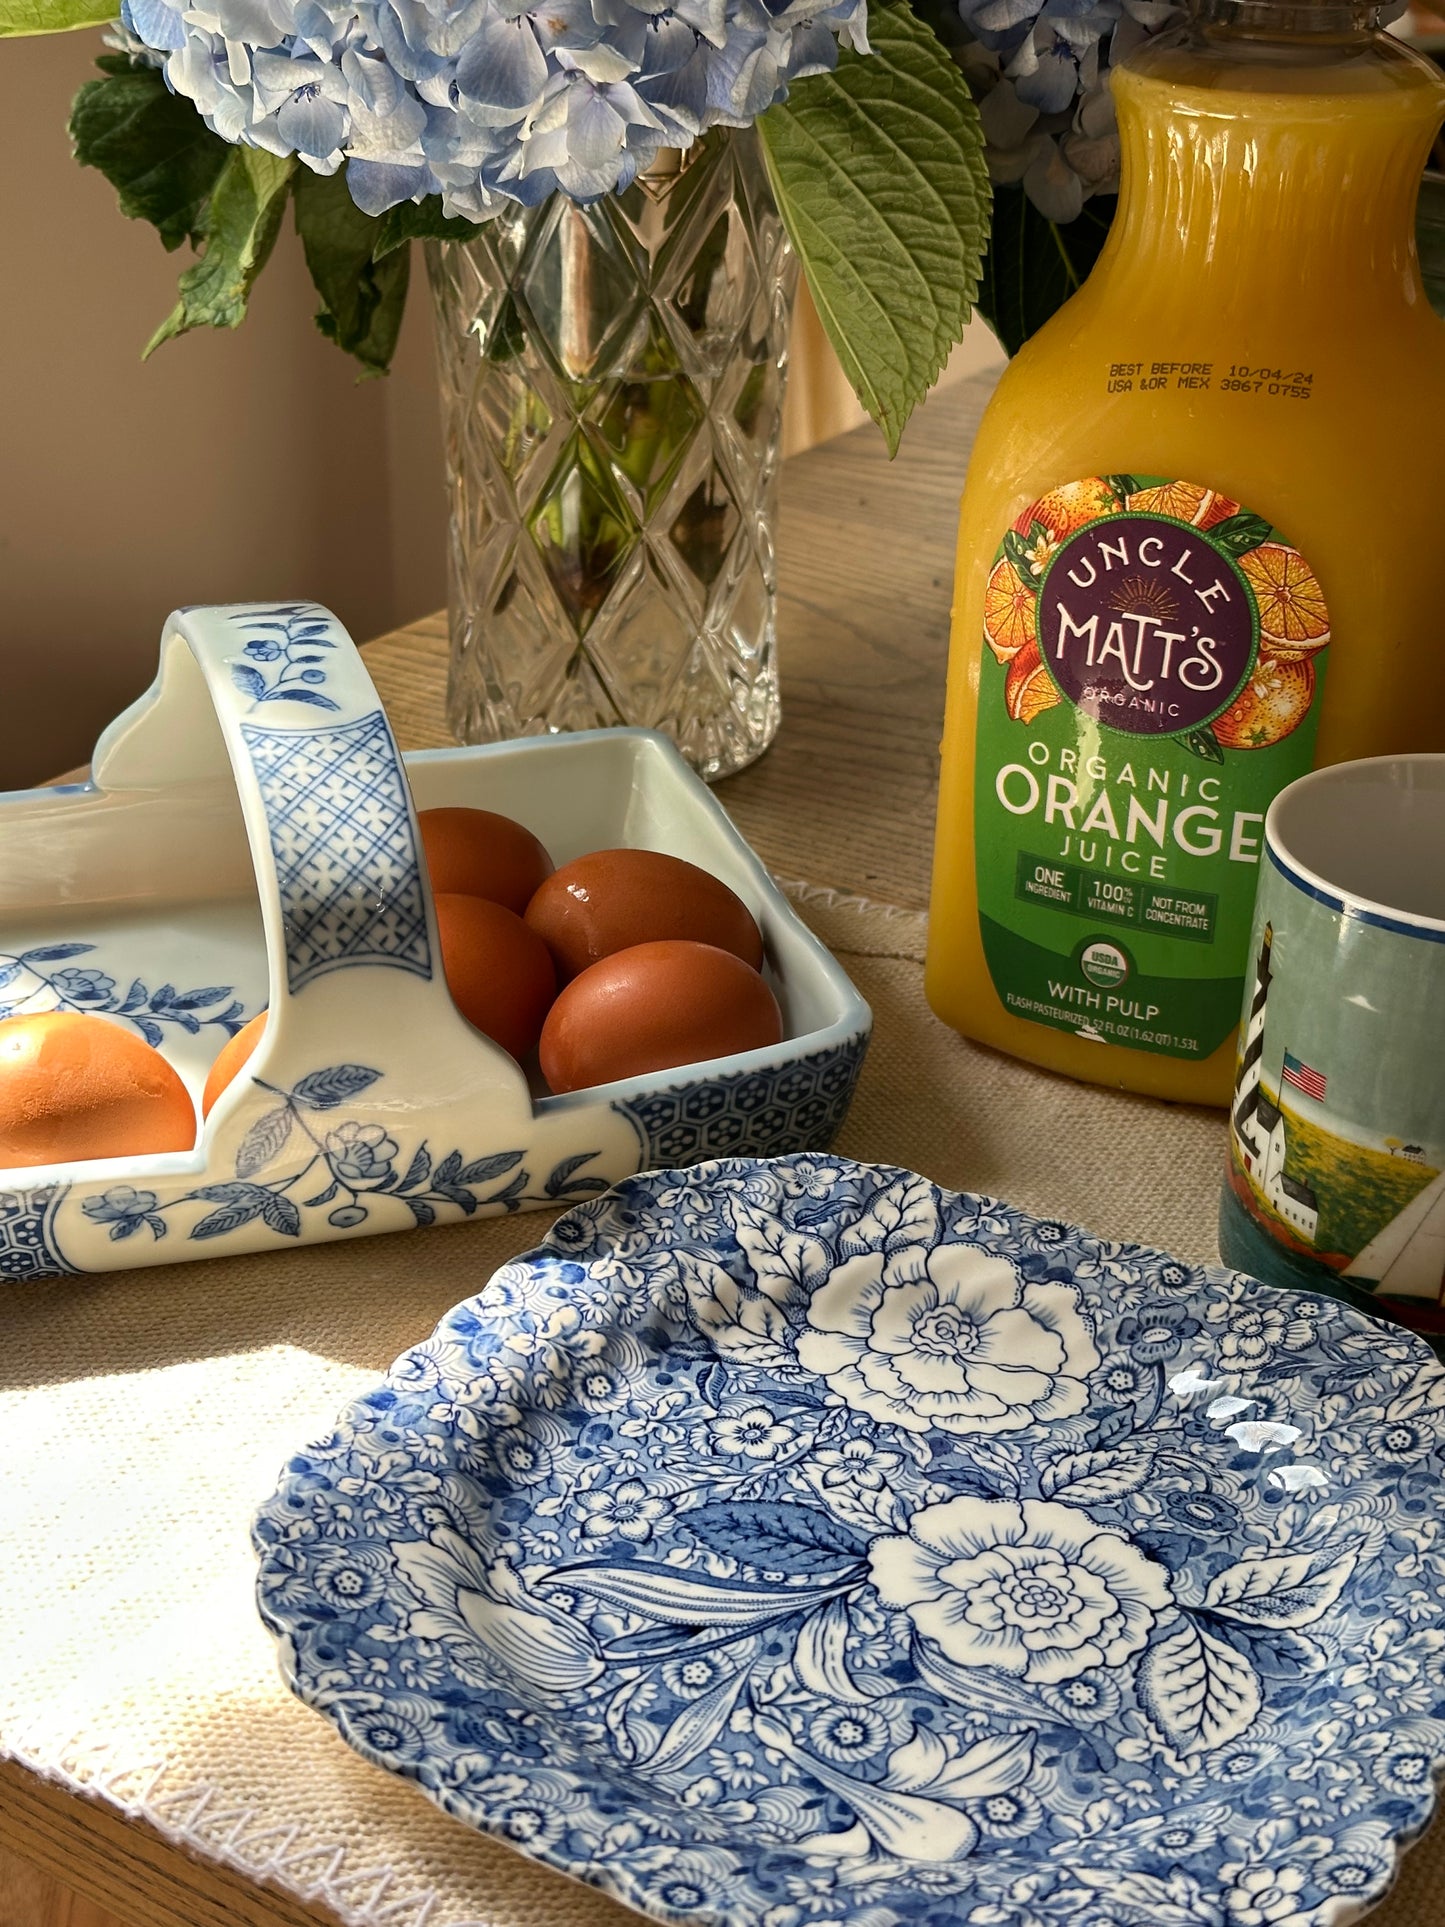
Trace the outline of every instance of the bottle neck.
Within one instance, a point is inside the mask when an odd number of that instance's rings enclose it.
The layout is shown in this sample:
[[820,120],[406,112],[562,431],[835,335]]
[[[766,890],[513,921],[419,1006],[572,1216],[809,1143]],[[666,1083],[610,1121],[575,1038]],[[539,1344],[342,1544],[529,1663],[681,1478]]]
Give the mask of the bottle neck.
[[[1113,87],[1121,137],[1121,194],[1117,218],[1100,268],[1117,295],[1120,280],[1150,306],[1198,303],[1206,275],[1211,305],[1240,312],[1278,305],[1307,322],[1312,299],[1329,302],[1332,321],[1425,305],[1414,238],[1414,210],[1430,144],[1445,107],[1445,80],[1397,43],[1358,24],[1371,9],[1278,0],[1204,0],[1210,15],[1172,47],[1151,47],[1115,72]],[[1309,16],[1309,32],[1280,25],[1284,16]]]

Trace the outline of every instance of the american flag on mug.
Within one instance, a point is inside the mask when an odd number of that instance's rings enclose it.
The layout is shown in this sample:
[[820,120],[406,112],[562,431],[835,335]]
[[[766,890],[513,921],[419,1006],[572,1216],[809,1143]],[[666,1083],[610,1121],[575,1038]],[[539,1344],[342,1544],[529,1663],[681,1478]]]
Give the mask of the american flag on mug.
[[1283,1057],[1282,1080],[1315,1100],[1323,1102],[1325,1098],[1327,1079],[1324,1073],[1306,1064],[1286,1050]]

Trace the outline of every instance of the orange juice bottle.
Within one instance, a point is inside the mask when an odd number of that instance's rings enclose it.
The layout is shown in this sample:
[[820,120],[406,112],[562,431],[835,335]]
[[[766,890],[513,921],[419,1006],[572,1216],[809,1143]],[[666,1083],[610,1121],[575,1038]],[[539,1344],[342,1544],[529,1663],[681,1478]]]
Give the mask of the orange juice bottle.
[[1316,0],[1210,0],[1210,12],[1183,33],[1146,44],[1113,76],[1122,147],[1122,192],[1112,232],[1090,279],[1009,365],[976,438],[961,513],[926,987],[935,1012],[961,1033],[1072,1076],[1180,1100],[1227,1103],[1265,809],[1278,789],[1315,763],[1445,745],[1445,576],[1439,518],[1445,490],[1445,330],[1425,301],[1412,226],[1420,175],[1445,107],[1445,77],[1381,31],[1373,11]]

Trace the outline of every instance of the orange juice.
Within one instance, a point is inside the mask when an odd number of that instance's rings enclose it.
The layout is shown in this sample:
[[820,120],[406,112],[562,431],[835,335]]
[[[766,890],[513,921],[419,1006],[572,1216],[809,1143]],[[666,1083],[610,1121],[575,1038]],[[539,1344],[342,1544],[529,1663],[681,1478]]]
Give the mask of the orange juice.
[[1445,102],[1440,72],[1350,8],[1249,0],[1174,38],[1145,45],[1113,77],[1122,144],[1122,193],[1111,236],[1089,280],[1009,365],[977,436],[961,511],[927,979],[933,1009],[958,1031],[1060,1072],[1163,1097],[1226,1104],[1265,810],[1276,791],[1316,762],[1445,747],[1445,437],[1445,331],[1424,298],[1412,227],[1418,184]]

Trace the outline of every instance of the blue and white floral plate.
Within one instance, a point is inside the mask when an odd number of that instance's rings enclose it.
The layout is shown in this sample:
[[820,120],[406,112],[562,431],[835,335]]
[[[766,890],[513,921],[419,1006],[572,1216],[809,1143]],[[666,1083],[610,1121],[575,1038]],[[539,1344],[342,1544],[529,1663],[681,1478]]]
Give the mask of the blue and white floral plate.
[[560,1218],[547,1245],[503,1270],[291,1464],[257,1521],[260,1602],[294,1689],[369,1759],[414,1778],[449,1812],[661,1919],[732,1927],[1335,1927],[1384,1894],[1400,1850],[1427,1824],[1445,1757],[1445,1372],[1420,1340],[1337,1303],[1095,1238],[891,1168],[798,1156],[637,1177]]

